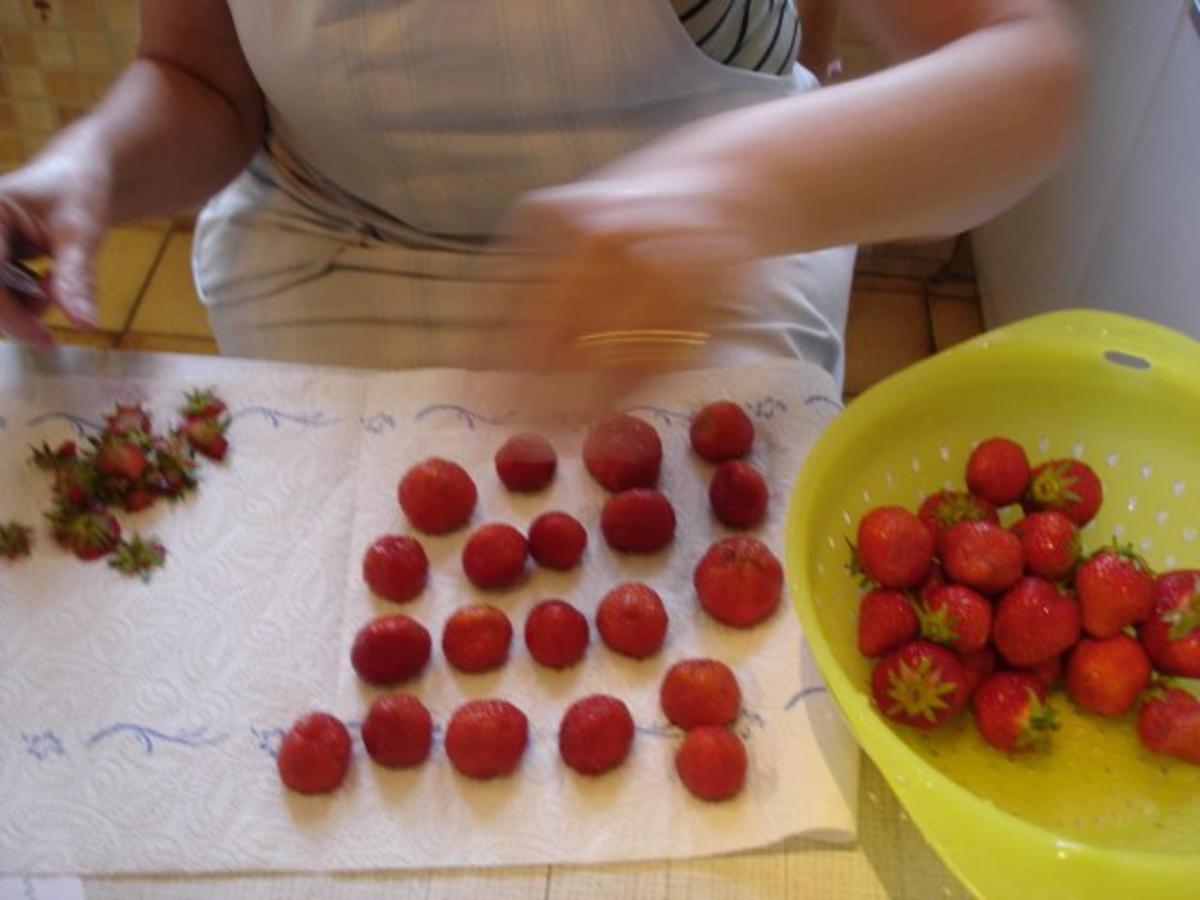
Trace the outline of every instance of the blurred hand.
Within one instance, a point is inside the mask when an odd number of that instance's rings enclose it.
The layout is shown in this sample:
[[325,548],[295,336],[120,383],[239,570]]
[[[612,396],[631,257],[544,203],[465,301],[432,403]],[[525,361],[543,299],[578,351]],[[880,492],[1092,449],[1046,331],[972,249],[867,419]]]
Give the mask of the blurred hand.
[[40,319],[50,306],[58,306],[75,326],[91,329],[95,324],[93,260],[108,220],[111,177],[104,167],[67,154],[48,154],[0,179],[0,262],[46,255],[52,257],[53,267],[42,283],[45,300],[37,302],[24,301],[0,287],[0,331],[22,341],[43,345],[52,343],[51,333]]

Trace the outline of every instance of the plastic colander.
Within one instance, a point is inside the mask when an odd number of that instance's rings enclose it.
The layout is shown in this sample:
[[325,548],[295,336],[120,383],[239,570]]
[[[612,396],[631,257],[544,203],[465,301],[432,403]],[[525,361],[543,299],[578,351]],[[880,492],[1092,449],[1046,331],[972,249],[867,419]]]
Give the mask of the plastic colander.
[[1076,710],[1061,692],[1051,696],[1062,722],[1047,752],[1009,757],[990,748],[977,736],[968,712],[932,735],[892,726],[873,708],[867,687],[870,665],[855,650],[856,616],[861,589],[845,567],[858,519],[875,505],[898,504],[913,510],[925,495],[945,487],[963,488],[965,464],[973,445],[992,435],[1006,435],[1024,444],[1032,461],[1072,456],[1090,463],[1104,483],[1105,501],[1098,518],[1083,531],[1085,551],[1118,539],[1133,544],[1157,571],[1200,565],[1200,343],[1174,331],[1132,318],[1092,310],[1048,314],[987,333],[887,379],[856,399],[815,444],[795,486],[788,513],[787,562],[789,583],[811,650],[845,719],[934,849],[968,888],[985,898],[1200,898],[1200,768],[1150,754],[1137,741],[1134,716],[1108,720]]

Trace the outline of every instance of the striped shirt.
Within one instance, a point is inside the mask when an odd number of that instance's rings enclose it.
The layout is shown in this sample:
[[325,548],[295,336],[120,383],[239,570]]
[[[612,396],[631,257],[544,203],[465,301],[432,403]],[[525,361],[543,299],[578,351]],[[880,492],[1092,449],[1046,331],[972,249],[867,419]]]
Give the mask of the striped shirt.
[[787,71],[796,59],[800,40],[800,23],[793,0],[670,0],[689,34],[704,53],[723,64],[755,71],[781,74]]

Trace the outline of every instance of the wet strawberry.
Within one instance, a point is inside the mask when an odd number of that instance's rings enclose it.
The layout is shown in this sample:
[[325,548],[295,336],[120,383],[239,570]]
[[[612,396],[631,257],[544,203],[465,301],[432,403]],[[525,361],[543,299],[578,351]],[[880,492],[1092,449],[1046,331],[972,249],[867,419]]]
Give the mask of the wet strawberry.
[[499,449],[494,458],[494,464],[500,481],[510,490],[520,492],[535,492],[543,489],[553,480],[558,462],[554,448],[544,436],[533,433],[522,433],[510,437]]
[[971,653],[961,654],[960,658],[966,678],[966,686],[968,695],[973,695],[978,686],[996,670],[997,664],[997,655],[994,649],[989,645]]
[[469,521],[477,500],[477,488],[465,470],[454,462],[435,457],[424,460],[408,469],[398,485],[397,493],[400,506],[414,527],[427,534],[444,534],[457,530]]
[[1150,659],[1139,642],[1124,634],[1100,640],[1083,638],[1069,655],[1066,671],[1066,691],[1074,702],[1085,709],[1104,716],[1121,716],[1133,708],[1139,694],[1148,687],[1151,677]]
[[428,662],[431,650],[430,634],[420,623],[406,615],[396,614],[377,618],[363,626],[357,633],[352,646],[351,657],[352,664],[359,677],[370,683],[384,685],[400,682],[418,675]]
[[999,524],[999,517],[995,508],[985,500],[971,494],[957,491],[943,490],[931,495],[924,500],[918,510],[918,517],[936,538],[946,529],[960,522],[970,522],[983,521]]
[[189,391],[185,396],[185,404],[178,410],[185,419],[217,419],[223,416],[227,410],[226,404],[210,389]]
[[743,742],[728,728],[717,726],[699,726],[688,731],[676,752],[675,759],[676,770],[682,783],[693,796],[709,802],[718,802],[731,798],[740,792],[744,785],[747,768],[747,756]]
[[105,476],[123,479],[130,482],[138,482],[145,472],[147,464],[146,452],[141,443],[131,439],[115,437],[103,437],[94,446],[94,463],[96,471]]
[[610,491],[618,492],[636,488],[653,488],[658,481],[662,457],[662,445],[656,430],[646,422],[627,414],[618,413],[605,416],[590,428],[583,443],[582,454],[586,469],[598,483]]
[[159,436],[152,439],[151,446],[152,454],[143,481],[144,487],[170,499],[175,499],[196,487],[196,462],[190,448],[179,433],[173,433],[168,436]]
[[589,641],[589,627],[586,617],[575,607],[560,599],[549,599],[540,602],[533,607],[526,619],[524,629],[524,638],[531,657],[541,665],[555,669],[565,669],[579,662],[585,654]]
[[471,673],[483,672],[502,666],[507,659],[512,637],[512,626],[504,612],[495,606],[483,604],[477,604],[457,609],[445,623],[442,639],[443,654],[450,665],[459,671]]
[[939,551],[943,567],[948,578],[988,596],[993,596],[1006,590],[1020,580],[1024,567],[1024,557],[1020,540],[1004,528],[987,522],[965,522],[955,525],[943,532],[939,540]]
[[1155,667],[1164,673],[1192,678],[1200,678],[1200,570],[1181,570],[1161,575],[1155,582],[1154,611],[1138,628],[1139,636]]
[[1053,581],[1064,580],[1072,573],[1080,557],[1081,551],[1078,528],[1069,518],[1057,511],[1034,512],[1015,523],[1011,530],[1020,540],[1027,572]]
[[412,767],[426,761],[432,745],[432,719],[428,709],[412,694],[391,694],[378,697],[370,707],[361,729],[363,741],[367,752],[376,763],[391,768]]
[[730,460],[719,465],[715,471],[710,482],[709,491],[710,504],[717,518],[728,527],[742,529],[753,528],[762,522],[766,513],[769,497],[766,483],[760,473],[747,463],[736,460]]
[[741,693],[735,675],[727,665],[715,659],[687,659],[674,664],[666,673],[660,687],[660,704],[669,722],[681,728],[688,729],[703,725],[728,725],[736,719],[741,706]]
[[587,545],[588,539],[587,531],[578,520],[564,512],[551,511],[540,515],[531,523],[528,535],[529,552],[538,565],[555,570],[569,570],[579,564]]
[[491,699],[464,702],[453,714],[446,730],[445,747],[447,755],[455,769],[461,774],[474,779],[485,780],[510,774],[517,768],[528,743],[528,719],[520,709],[508,701]]
[[1023,502],[1027,512],[1054,509],[1060,511],[1078,525],[1083,526],[1092,520],[1100,508],[1103,498],[1102,484],[1095,473],[1086,463],[1072,459],[1058,459],[1043,463],[1033,470],[1028,490]]
[[750,450],[754,437],[754,428],[750,419],[740,406],[727,400],[707,405],[697,412],[692,421],[689,432],[689,437],[693,448],[700,457],[710,462],[720,462],[745,456]]
[[994,437],[981,442],[972,452],[968,460],[966,478],[968,490],[973,494],[984,499],[996,507],[1002,507],[1019,501],[1027,490],[1031,475],[1029,461],[1022,447],[1014,441],[1001,437]]
[[419,594],[426,584],[428,572],[428,559],[420,542],[413,537],[402,535],[384,535],[374,541],[365,553],[362,565],[363,580],[375,594],[387,600],[397,603],[407,602]]
[[918,616],[908,596],[900,591],[877,589],[864,596],[859,607],[857,634],[858,650],[865,656],[873,658],[881,656],[917,637],[919,630]]
[[863,517],[858,526],[855,562],[859,570],[867,577],[883,587],[896,589],[915,588],[927,579],[933,568],[935,543],[933,533],[914,515],[898,506],[876,508]]
[[123,509],[129,512],[137,512],[142,511],[150,507],[158,500],[159,496],[156,492],[140,485],[133,485],[122,494],[120,500]]
[[524,535],[513,526],[502,523],[488,523],[473,532],[464,546],[461,559],[464,572],[476,587],[486,590],[504,589],[515,585],[524,574],[528,552],[528,543]]
[[1036,665],[1023,668],[1017,670],[1033,676],[1046,690],[1050,690],[1059,684],[1062,679],[1064,670],[1063,657],[1059,655]]
[[1125,629],[1146,619],[1154,610],[1154,578],[1147,564],[1131,547],[1117,547],[1099,551],[1079,566],[1073,583],[1081,606],[1083,628],[1088,634],[1097,638],[1112,637]]
[[739,628],[749,628],[768,618],[776,609],[782,597],[783,585],[783,570],[779,561],[765,544],[754,538],[733,536],[714,543],[703,556],[695,569],[693,581],[699,601],[705,610],[721,623]]
[[152,429],[152,425],[150,417],[146,410],[139,404],[126,405],[117,403],[113,412],[105,416],[105,434],[114,437],[124,437],[136,434],[141,435],[149,435]]
[[980,594],[963,585],[947,584],[932,590],[918,611],[921,638],[949,647],[960,654],[973,653],[984,648],[990,636],[992,617],[991,604]]
[[972,702],[974,717],[979,732],[988,744],[1006,753],[1022,752],[1045,747],[1051,733],[1057,726],[1053,709],[1045,703],[1045,688],[1032,676],[1016,672],[1001,672],[993,675],[980,684],[974,695]]
[[205,418],[185,419],[181,427],[181,433],[188,443],[195,451],[212,460],[219,461],[224,459],[228,450],[228,439],[224,436],[229,422]]
[[658,652],[663,643],[668,626],[668,616],[660,596],[646,584],[631,582],[619,586],[608,592],[599,603],[596,614],[597,628],[605,644],[616,652],[634,659],[644,659]]
[[81,560],[90,561],[111,553],[117,546],[121,537],[121,527],[115,517],[102,509],[90,510],[76,510],[68,508],[57,507],[47,514],[55,540]]
[[653,553],[668,545],[673,540],[676,526],[676,515],[670,502],[662,492],[652,489],[638,488],[615,493],[606,502],[601,513],[601,528],[607,542],[615,550],[631,553]]
[[967,677],[962,665],[954,654],[941,646],[925,641],[917,640],[904,645],[879,661],[872,672],[871,689],[876,705],[885,716],[895,722],[923,730],[933,729],[959,711],[968,700]]
[[1081,632],[1081,618],[1077,603],[1073,598],[1060,592],[1051,582],[1033,576],[1023,578],[1001,597],[994,610],[992,636],[995,647],[1009,664],[1016,667],[1032,667],[1051,660],[1074,645],[1079,639]]
[[0,558],[11,560],[28,557],[31,553],[33,529],[17,522],[10,522],[0,525]]
[[634,737],[634,721],[626,705],[616,697],[598,694],[586,697],[572,704],[563,716],[559,731],[559,744],[560,754],[566,766],[583,775],[598,775],[618,767],[628,756]]
[[1186,691],[1176,688],[1170,688],[1151,696],[1142,706],[1138,714],[1137,727],[1140,742],[1151,752],[1174,757],[1195,765],[1200,765],[1200,700]]
[[331,715],[321,712],[313,712],[297,720],[283,737],[276,760],[278,772],[283,783],[290,789],[304,794],[327,793],[336,789],[343,781],[349,766],[351,755],[351,738],[343,723]]

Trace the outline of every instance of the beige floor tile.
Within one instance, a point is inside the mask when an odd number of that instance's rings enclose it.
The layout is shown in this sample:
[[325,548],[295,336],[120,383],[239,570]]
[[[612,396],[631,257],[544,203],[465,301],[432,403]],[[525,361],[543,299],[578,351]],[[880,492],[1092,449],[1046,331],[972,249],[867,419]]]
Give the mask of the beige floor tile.
[[[119,332],[124,328],[129,315],[144,287],[166,238],[166,234],[138,228],[117,228],[108,233],[97,256],[96,273],[99,329],[106,331]],[[48,315],[47,320],[51,326],[65,326],[69,324],[57,308]]]
[[854,290],[851,298],[847,331],[847,363],[844,390],[850,394],[857,394],[881,379],[931,354],[934,350],[925,299],[921,291],[902,293],[886,291]]
[[120,337],[117,345],[119,349],[135,351],[167,353],[186,353],[202,355],[218,355],[218,349],[215,341],[210,338],[190,337],[144,334],[130,332]]
[[883,275],[892,275],[924,278],[934,276],[952,259],[956,241],[952,238],[938,241],[909,241],[867,245],[860,246],[856,260],[856,272]]
[[165,216],[146,218],[127,223],[124,227],[164,232],[170,229],[174,223],[173,217]]
[[950,296],[931,291],[929,297],[929,309],[935,344],[938,350],[942,350],[975,336],[984,330],[980,305],[977,297],[969,296]]
[[196,294],[190,265],[191,235],[172,233],[159,264],[155,270],[129,330],[134,332],[176,336],[211,337],[206,313]]

